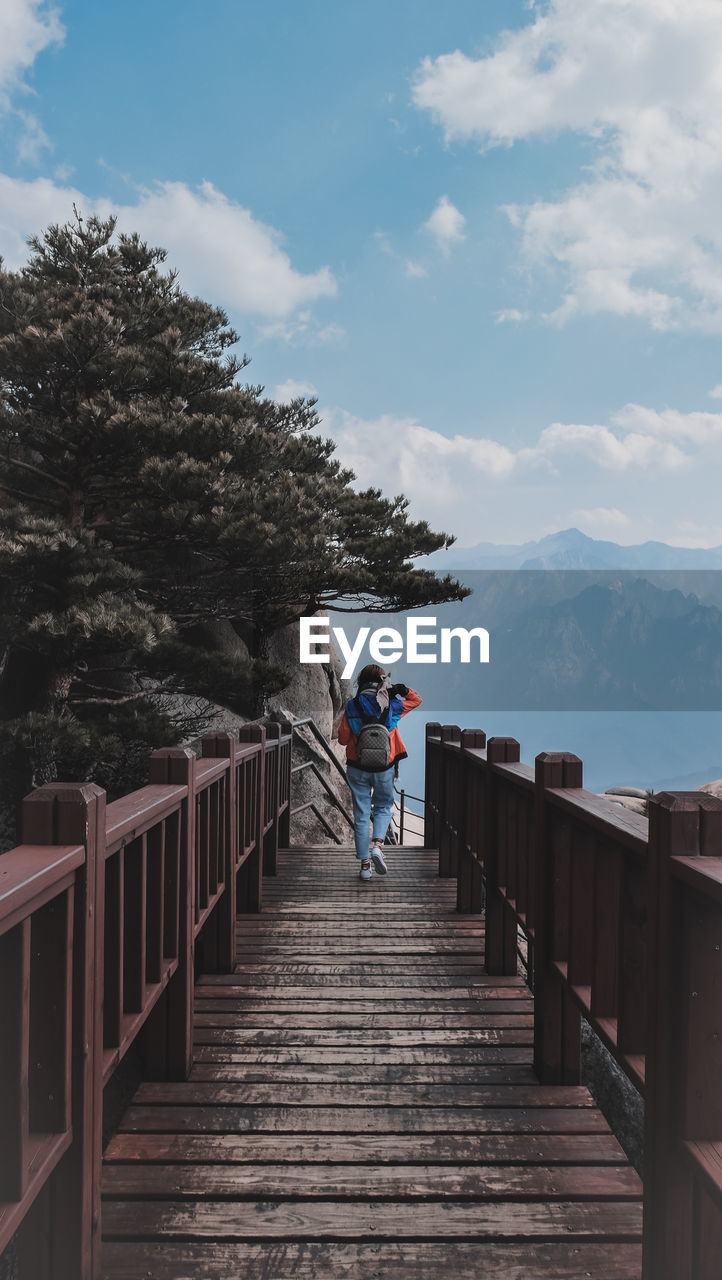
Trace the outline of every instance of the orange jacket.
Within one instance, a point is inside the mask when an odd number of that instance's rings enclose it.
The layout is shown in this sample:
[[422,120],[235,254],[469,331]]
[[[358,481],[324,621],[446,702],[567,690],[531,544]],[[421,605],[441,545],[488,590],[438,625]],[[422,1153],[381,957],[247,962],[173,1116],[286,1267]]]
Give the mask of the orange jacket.
[[[346,746],[346,755],[347,763],[353,763],[356,758],[356,737],[349,724],[346,712],[345,711],[338,730],[338,739],[341,744]],[[405,758],[407,754],[398,729],[394,727],[390,732],[391,746],[391,757],[389,767],[396,761]],[[403,705],[402,716],[419,706],[422,701],[421,696],[410,688],[407,696],[400,699]]]

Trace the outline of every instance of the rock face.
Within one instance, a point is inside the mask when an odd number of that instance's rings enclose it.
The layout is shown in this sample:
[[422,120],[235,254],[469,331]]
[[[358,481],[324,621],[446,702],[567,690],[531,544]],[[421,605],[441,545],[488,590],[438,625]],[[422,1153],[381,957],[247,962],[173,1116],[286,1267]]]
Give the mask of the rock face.
[[641,789],[629,786],[609,787],[602,796],[611,802],[643,816],[647,816],[649,793]]
[[[351,695],[350,683],[341,679],[343,664],[335,648],[331,646],[331,661],[326,664],[301,664],[299,660],[299,625],[295,623],[279,630],[269,639],[267,656],[269,661],[285,669],[289,675],[289,683],[278,693],[268,698],[266,711],[272,718],[282,711],[297,718],[313,717],[324,735],[330,740],[336,731],[346,702]],[[201,627],[203,639],[221,652],[243,659],[249,659],[249,648],[228,620],[216,620]],[[228,729],[245,722],[243,717],[226,712]],[[212,727],[218,727],[215,719]]]
[[722,779],[718,779],[702,785],[696,788],[695,790],[707,793],[717,798],[722,799]]
[[290,683],[278,694],[269,699],[268,709],[271,714],[284,708],[298,718],[313,717],[324,736],[330,739],[336,731],[346,702],[351,695],[350,682],[341,679],[342,661],[335,649],[331,645],[331,661],[327,664],[300,664],[299,659],[299,630],[297,624],[292,624],[277,632],[269,641],[268,650],[269,660],[287,669],[291,674]]
[[[350,683],[342,679],[343,664],[335,649],[331,646],[331,662],[322,664],[301,664],[299,660],[299,629],[295,623],[278,631],[269,641],[267,656],[269,661],[288,670],[289,682],[284,689],[267,699],[265,719],[283,723],[311,717],[324,737],[329,741],[342,766],[344,754],[335,737],[346,703],[352,692]],[[292,804],[294,808],[312,801],[323,818],[322,822],[310,807],[295,816],[291,825],[291,841],[294,846],[320,847],[338,843],[352,844],[352,831],[343,813],[351,814],[351,797],[343,776],[315,737],[310,727],[303,727],[294,734],[293,766],[306,766],[292,776]],[[207,625],[205,639],[222,651],[243,658],[249,656],[247,647],[230,622],[217,621]],[[214,707],[211,728],[234,730],[248,721],[222,707]]]
[[646,816],[647,810],[647,801],[634,796],[623,794],[604,792],[606,793],[600,793],[603,798],[620,807],[623,807],[642,816]]
[[[345,769],[344,754],[335,740],[329,744],[337,765],[316,738],[310,726],[304,726],[296,730],[293,744],[292,765],[299,768],[291,777],[291,802],[294,809],[312,802],[319,814],[309,807],[296,814],[291,823],[291,846],[296,847],[323,847],[339,843],[350,846],[353,842],[351,795],[344,775]],[[272,718],[282,723],[291,720],[284,708],[279,708]]]

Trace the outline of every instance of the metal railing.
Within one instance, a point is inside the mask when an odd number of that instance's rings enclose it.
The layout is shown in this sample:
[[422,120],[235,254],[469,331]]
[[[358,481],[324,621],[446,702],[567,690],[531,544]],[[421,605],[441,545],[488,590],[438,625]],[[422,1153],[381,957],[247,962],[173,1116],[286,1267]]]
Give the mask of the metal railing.
[[[412,800],[424,806],[425,800],[395,785],[394,789],[395,795],[400,798],[394,801],[394,814],[388,833],[394,837],[390,842],[402,845],[407,831],[414,836],[420,836],[423,844],[425,818],[423,813],[418,813],[407,807],[407,800]],[[409,823],[408,818],[417,819],[421,824],[421,829],[416,829]]]
[[[298,731],[303,728],[309,729],[315,739],[346,784],[346,777],[344,769],[322,731],[312,717],[297,718],[287,715],[283,722],[291,729],[292,741],[296,741],[300,736]],[[310,769],[324,790],[328,799],[352,831],[354,820],[313,759],[291,766],[291,779]],[[340,845],[342,841],[313,799],[295,806],[291,805],[290,814],[292,820],[297,814],[308,810],[312,812],[328,836]]]

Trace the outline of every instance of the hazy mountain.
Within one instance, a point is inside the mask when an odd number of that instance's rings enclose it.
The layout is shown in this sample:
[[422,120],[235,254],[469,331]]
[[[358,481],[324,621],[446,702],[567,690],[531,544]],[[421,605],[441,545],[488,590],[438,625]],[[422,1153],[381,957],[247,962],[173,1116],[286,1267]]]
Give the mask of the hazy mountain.
[[637,545],[625,546],[610,541],[596,540],[573,528],[548,535],[540,540],[517,545],[505,545],[483,542],[471,547],[454,546],[448,551],[436,554],[431,560],[433,567],[455,569],[624,569],[649,570],[722,569],[722,548],[681,548],[653,541]]
[[661,589],[645,579],[626,576],[622,581],[585,586],[578,594],[546,604],[535,604],[517,616],[512,625],[497,634],[497,652],[493,667],[493,698],[507,699],[513,693],[515,704],[527,708],[650,709],[663,707],[686,710],[722,707],[722,614],[718,608],[700,603],[696,597],[677,590]]
[[[435,607],[436,627],[486,628],[490,636],[490,663],[452,661],[420,667],[401,658],[393,664],[395,677],[421,690],[424,700],[435,706],[516,710],[722,710],[722,612],[713,600],[704,600],[687,586],[688,578],[709,578],[722,584],[719,572],[565,570],[543,573],[527,570],[461,570],[458,575],[473,591],[465,601]],[[362,616],[366,626],[389,625],[402,631],[404,614]]]

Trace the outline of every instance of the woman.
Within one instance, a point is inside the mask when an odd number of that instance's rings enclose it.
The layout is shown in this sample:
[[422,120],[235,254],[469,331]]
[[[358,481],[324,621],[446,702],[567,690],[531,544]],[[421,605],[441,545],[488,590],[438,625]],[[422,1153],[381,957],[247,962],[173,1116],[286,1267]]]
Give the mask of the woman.
[[[407,755],[396,725],[401,717],[421,704],[422,698],[402,683],[390,684],[390,674],[375,664],[369,664],[359,673],[356,696],[347,703],[338,734],[339,742],[346,746],[347,778],[353,801],[356,858],[360,861],[360,880],[370,881],[372,863],[377,873],[384,875],[388,869],[382,853],[383,842],[391,820],[394,797],[395,765]],[[369,825],[372,821],[373,843],[369,854]],[[382,726],[386,733],[374,729],[369,732],[369,726]]]

